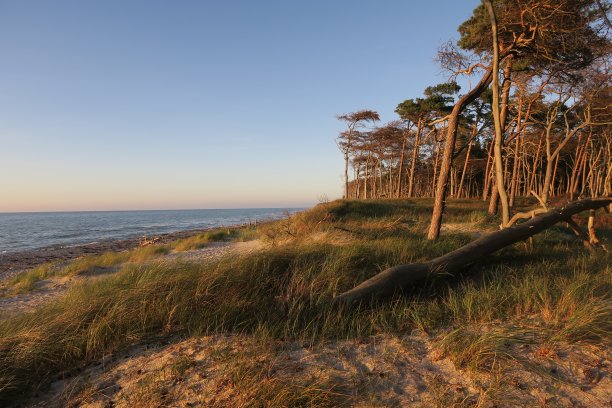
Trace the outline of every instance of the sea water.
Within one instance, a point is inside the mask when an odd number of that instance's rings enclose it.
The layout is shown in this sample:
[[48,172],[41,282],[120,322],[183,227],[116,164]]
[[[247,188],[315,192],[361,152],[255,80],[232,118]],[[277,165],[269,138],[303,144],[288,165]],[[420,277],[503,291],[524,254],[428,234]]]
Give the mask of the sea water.
[[105,240],[126,239],[146,235],[151,236],[183,230],[198,229],[252,223],[259,221],[278,219],[300,210],[300,208],[245,208],[239,209],[162,210],[138,211],[103,211],[69,212],[11,213],[0,213],[0,253],[19,251],[54,246],[66,246],[93,243]]

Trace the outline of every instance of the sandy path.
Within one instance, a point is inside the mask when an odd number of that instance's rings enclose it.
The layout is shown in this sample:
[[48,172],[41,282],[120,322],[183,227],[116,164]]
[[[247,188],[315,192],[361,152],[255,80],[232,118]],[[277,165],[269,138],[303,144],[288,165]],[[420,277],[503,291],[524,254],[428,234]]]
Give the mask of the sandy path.
[[[24,270],[29,269],[47,262],[60,260],[69,260],[88,255],[101,254],[107,252],[113,252],[131,249],[138,247],[140,242],[140,237],[121,240],[110,240],[87,244],[68,246],[56,246],[23,251],[3,253],[0,247],[0,282],[8,279]],[[157,235],[159,239],[159,243],[163,244],[197,235],[218,228],[209,228],[205,229],[186,230]],[[241,228],[241,225],[224,227],[229,229]],[[266,223],[262,221],[259,225]]]
[[596,408],[609,406],[612,383],[604,367],[609,361],[607,357],[594,366],[595,353],[579,346],[560,348],[563,353],[542,358],[536,348],[514,351],[533,361],[534,369],[530,370],[519,364],[508,365],[501,379],[496,375],[474,375],[457,369],[450,360],[439,356],[431,339],[424,333],[415,332],[404,336],[382,335],[361,339],[339,341],[311,347],[299,344],[268,340],[268,344],[261,344],[253,337],[234,335],[218,335],[187,339],[168,345],[148,348],[141,347],[121,355],[111,356],[76,376],[55,382],[42,402],[32,406],[131,407],[160,406],[201,407],[251,406],[262,390],[275,385],[299,390],[315,381],[319,389],[332,389],[344,406],[371,407],[496,406],[505,407],[543,406]]

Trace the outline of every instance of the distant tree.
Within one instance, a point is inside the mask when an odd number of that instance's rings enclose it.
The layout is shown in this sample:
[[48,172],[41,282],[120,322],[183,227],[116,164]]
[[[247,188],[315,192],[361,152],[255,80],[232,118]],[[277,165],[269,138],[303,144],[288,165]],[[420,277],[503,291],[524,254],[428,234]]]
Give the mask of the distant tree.
[[407,196],[412,198],[415,173],[417,162],[419,155],[419,145],[423,130],[426,128],[427,123],[437,117],[448,114],[452,108],[452,104],[454,100],[454,95],[459,92],[460,86],[455,82],[450,82],[436,85],[426,88],[424,92],[425,98],[408,99],[398,104],[395,112],[404,120],[415,127],[412,161],[409,175]]
[[348,170],[350,154],[353,148],[357,136],[360,130],[365,124],[375,122],[380,120],[378,113],[372,110],[363,110],[340,115],[337,116],[337,119],[345,122],[347,126],[347,130],[340,133],[337,140],[338,146],[342,152],[344,157],[345,165],[344,177],[345,181],[345,198],[349,198],[349,191]]

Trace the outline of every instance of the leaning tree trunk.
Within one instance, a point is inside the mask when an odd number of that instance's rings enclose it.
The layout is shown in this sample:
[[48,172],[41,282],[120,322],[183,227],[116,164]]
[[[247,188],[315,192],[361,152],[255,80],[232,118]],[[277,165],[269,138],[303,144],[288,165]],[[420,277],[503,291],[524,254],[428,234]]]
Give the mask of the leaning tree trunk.
[[439,235],[446,198],[446,191],[453,158],[456,138],[460,114],[467,105],[475,100],[487,87],[491,81],[492,73],[492,65],[487,70],[477,85],[469,92],[461,97],[455,104],[452,111],[449,116],[448,122],[443,155],[435,191],[433,212],[427,238],[431,240],[437,239]]
[[444,255],[427,262],[401,265],[389,268],[360,284],[354,288],[337,296],[333,301],[350,304],[354,303],[392,295],[398,291],[408,289],[428,278],[445,275],[452,275],[481,260],[485,256],[517,242],[522,241],[562,221],[570,220],[573,215],[588,210],[600,208],[612,204],[612,198],[587,199],[570,203],[563,207],[554,209],[523,223],[485,235],[466,245]]

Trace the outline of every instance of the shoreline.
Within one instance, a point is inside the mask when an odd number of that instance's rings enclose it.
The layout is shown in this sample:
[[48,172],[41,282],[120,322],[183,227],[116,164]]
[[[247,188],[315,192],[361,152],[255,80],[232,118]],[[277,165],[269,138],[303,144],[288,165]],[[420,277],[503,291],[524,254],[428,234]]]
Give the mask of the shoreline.
[[[67,246],[57,245],[34,249],[10,252],[0,253],[0,282],[7,280],[21,272],[51,261],[66,261],[89,255],[96,255],[108,252],[117,252],[132,249],[139,246],[143,236],[138,236],[133,238],[109,239],[93,243],[79,244]],[[236,229],[251,225],[250,223],[194,229],[182,230],[150,236],[149,238],[160,237],[156,243],[163,244],[193,236],[220,228]],[[266,224],[272,220],[258,221],[256,225]]]

